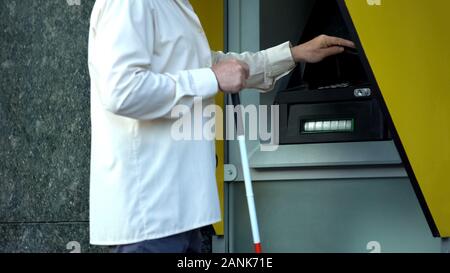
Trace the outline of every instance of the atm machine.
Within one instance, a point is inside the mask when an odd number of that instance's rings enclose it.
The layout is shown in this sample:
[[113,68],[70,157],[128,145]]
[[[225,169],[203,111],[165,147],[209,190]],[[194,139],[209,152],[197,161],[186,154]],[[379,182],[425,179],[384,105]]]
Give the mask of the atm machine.
[[[280,108],[280,144],[290,144],[365,141],[377,141],[390,139],[389,134],[379,101],[376,96],[375,87],[366,74],[360,57],[361,51],[347,49],[343,54],[331,57],[319,63],[299,66],[290,74],[287,86],[278,91],[275,102]],[[353,40],[335,1],[316,1],[301,37],[297,42],[302,43],[306,42],[321,34],[340,37]]]
[[[441,238],[450,237],[450,186],[446,171],[450,165],[450,60],[450,52],[444,48],[450,41],[450,36],[446,28],[450,23],[445,11],[450,9],[449,1],[365,0],[307,0],[228,1],[229,23],[229,50],[236,51],[256,50],[275,45],[289,39],[294,43],[301,43],[321,34],[334,35],[353,40],[357,48],[317,64],[301,64],[277,86],[275,92],[260,95],[249,90],[243,97],[244,104],[263,104],[280,106],[280,148],[274,152],[263,152],[258,149],[260,143],[250,142],[250,159],[263,244],[268,252],[440,252]],[[251,252],[251,238],[236,144],[228,143],[225,170],[225,236],[222,242],[216,242],[216,247],[228,252]],[[259,43],[255,46],[255,34],[246,30],[259,27]]]

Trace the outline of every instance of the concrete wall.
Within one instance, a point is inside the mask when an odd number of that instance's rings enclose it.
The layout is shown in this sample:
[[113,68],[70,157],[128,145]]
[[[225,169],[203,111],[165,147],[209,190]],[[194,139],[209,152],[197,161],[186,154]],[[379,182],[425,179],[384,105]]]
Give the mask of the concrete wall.
[[89,81],[87,58],[88,28],[90,13],[95,0],[68,1],[64,0],[2,0],[0,4],[0,193],[0,252],[69,252],[67,244],[72,241],[78,242],[83,252],[104,250],[97,248],[90,248],[88,240],[89,157],[90,150]]

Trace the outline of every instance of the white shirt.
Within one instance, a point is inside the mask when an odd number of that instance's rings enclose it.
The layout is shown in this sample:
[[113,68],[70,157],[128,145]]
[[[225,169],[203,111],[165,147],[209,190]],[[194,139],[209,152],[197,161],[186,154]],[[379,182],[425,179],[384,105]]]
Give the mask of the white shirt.
[[247,87],[270,91],[276,81],[295,66],[291,56],[289,43],[258,53],[231,54],[211,53],[208,43],[199,20],[188,1],[182,0],[97,0],[91,16],[89,43],[89,69],[91,77],[91,112],[92,134],[90,198],[90,242],[95,245],[119,245],[166,237],[218,222],[221,218],[215,176],[215,149],[214,140],[176,141],[171,136],[171,127],[175,121],[169,117],[174,106],[180,104],[192,106],[196,97],[202,97],[204,107],[212,103],[218,89],[216,77],[210,68],[214,62],[231,57],[246,61],[250,65],[251,75]]

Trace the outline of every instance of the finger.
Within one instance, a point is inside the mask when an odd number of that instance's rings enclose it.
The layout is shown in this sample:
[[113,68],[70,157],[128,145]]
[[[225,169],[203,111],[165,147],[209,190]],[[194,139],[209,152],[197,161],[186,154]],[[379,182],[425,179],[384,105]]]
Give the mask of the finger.
[[250,76],[250,69],[248,64],[244,62],[241,62],[241,64],[244,70],[245,78],[246,79],[248,79]]
[[241,89],[245,88],[246,84],[246,82],[248,78],[246,74],[242,74],[240,79],[242,87],[241,85]]
[[342,53],[344,52],[344,47],[338,46],[334,46],[323,49],[322,50],[323,58],[325,58]]
[[355,48],[355,44],[351,41],[337,37],[327,37],[327,44],[329,47],[333,46],[337,46],[346,47]]

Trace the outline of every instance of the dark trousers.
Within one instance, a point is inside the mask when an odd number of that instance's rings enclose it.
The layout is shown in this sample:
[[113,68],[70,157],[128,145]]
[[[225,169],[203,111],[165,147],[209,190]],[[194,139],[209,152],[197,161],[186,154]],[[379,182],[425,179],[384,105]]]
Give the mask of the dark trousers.
[[145,241],[133,244],[116,246],[111,248],[113,253],[201,253],[202,251],[203,238],[202,233],[202,228],[194,230],[159,239]]

